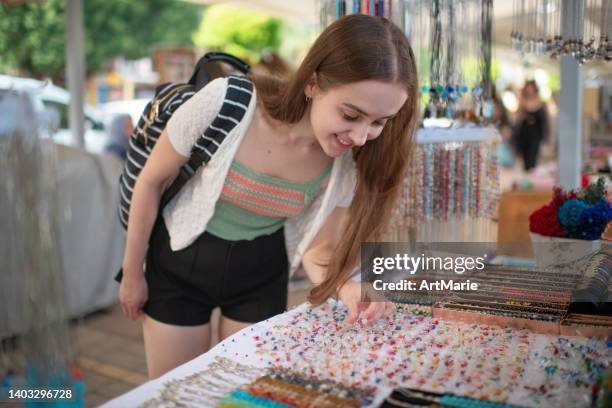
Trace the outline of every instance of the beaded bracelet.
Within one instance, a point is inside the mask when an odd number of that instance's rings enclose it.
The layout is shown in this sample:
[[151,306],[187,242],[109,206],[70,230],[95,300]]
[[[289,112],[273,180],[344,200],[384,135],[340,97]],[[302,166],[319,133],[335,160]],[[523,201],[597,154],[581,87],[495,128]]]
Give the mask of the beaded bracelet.
[[485,315],[495,315],[505,317],[522,318],[530,320],[549,321],[560,321],[563,315],[551,315],[536,313],[524,313],[491,309],[485,309],[465,304],[456,305],[452,304],[443,304],[438,307],[449,309],[478,313]]
[[282,368],[275,367],[268,371],[272,378],[278,378],[291,383],[308,387],[324,392],[327,394],[333,395],[344,398],[351,398],[358,399],[361,397],[360,393],[356,390],[349,388],[337,383],[329,381],[323,381],[313,377],[308,377],[300,375]]
[[[241,390],[236,390],[227,398],[228,400],[232,399],[245,402],[251,404],[256,407],[277,408],[292,408],[292,405],[288,405],[284,404],[278,402],[265,399],[252,395],[245,391]],[[218,404],[222,404],[227,400],[221,400]]]
[[514,300],[513,298],[489,296],[466,294],[459,294],[446,298],[445,301],[455,303],[470,303],[476,305],[488,305],[507,309],[520,310],[538,310],[554,312],[563,312],[567,309],[568,303],[562,303],[556,304],[552,303],[530,302]]
[[293,406],[306,408],[313,407],[359,407],[360,403],[356,400],[350,400],[324,394],[315,390],[306,388],[295,384],[288,383],[272,377],[265,376],[258,379],[248,387],[249,392],[262,396],[286,403]]
[[400,407],[415,406],[410,403],[415,403],[420,402],[419,406],[425,403],[435,403],[446,407],[463,408],[518,408],[515,406],[503,403],[495,402],[448,394],[437,394],[429,392],[403,388],[399,388],[394,390],[392,394],[387,397],[386,401],[395,406]]
[[439,400],[440,404],[446,407],[461,408],[519,408],[516,406],[503,403],[499,403],[488,401],[479,400],[470,398],[451,395],[445,395]]
[[257,389],[253,388],[249,388],[249,392],[258,396],[282,403],[284,403],[296,408],[310,408],[314,407],[327,408],[333,408],[337,406],[346,406],[343,404],[338,404],[332,401],[327,400],[325,396],[319,395],[316,396],[300,394],[293,395],[290,397],[286,395],[287,391],[285,388],[267,385],[265,390],[262,388]]
[[461,302],[454,299],[452,301],[448,301],[448,303],[452,303],[458,305],[464,305],[482,309],[485,310],[495,310],[512,312],[523,313],[528,313],[530,312],[546,314],[563,315],[567,309],[561,309],[545,307],[527,306],[522,306],[507,304],[504,302],[482,301],[477,301],[469,302],[471,301]]
[[[406,403],[396,399],[391,396],[390,396],[385,399],[383,407],[388,407],[393,408],[397,407],[402,408],[417,408],[421,406],[423,406],[423,404]],[[431,407],[437,407],[437,405],[429,404],[426,406]]]
[[359,394],[363,394],[364,391],[345,386],[342,384],[332,381],[320,379],[316,377],[295,372],[282,367],[273,367],[268,371],[272,377],[277,377],[289,382],[295,383],[299,385],[309,385],[315,388],[324,390],[325,392],[336,393],[340,396],[344,397],[347,396],[358,396]]
[[[211,404],[225,397],[228,393],[256,377],[263,370],[258,367],[242,364],[224,357],[216,356],[212,362],[203,370],[181,379],[172,380],[165,382],[159,393],[158,397],[145,402],[143,406],[184,406],[185,404],[198,406]],[[224,376],[232,376],[230,378]]]
[[[308,405],[307,399],[310,399],[310,393],[306,392],[302,392],[294,387],[291,387],[287,384],[276,380],[268,376],[264,376],[259,378],[254,382],[248,386],[248,391],[256,395],[276,400],[276,401],[289,404],[300,407],[307,407]],[[296,405],[296,401],[300,401],[301,398],[303,404]]]
[[312,394],[315,399],[319,399],[323,396],[330,400],[332,403],[344,406],[360,406],[359,402],[356,397],[355,390],[350,390],[352,394],[347,393],[345,397],[331,394],[335,390],[329,387],[331,383],[337,387],[339,385],[335,383],[327,382],[327,384],[317,384],[310,379],[302,385],[294,383],[288,383],[285,381],[277,378],[271,377],[271,382],[278,382],[282,384],[287,384],[287,386],[299,392],[303,392],[306,391]]

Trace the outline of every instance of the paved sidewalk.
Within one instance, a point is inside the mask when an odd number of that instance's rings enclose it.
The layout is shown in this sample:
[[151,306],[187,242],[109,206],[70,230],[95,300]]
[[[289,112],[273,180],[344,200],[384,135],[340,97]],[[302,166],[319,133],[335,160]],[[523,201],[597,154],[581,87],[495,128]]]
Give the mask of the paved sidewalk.
[[[123,316],[119,304],[104,311],[98,312],[83,319],[73,325],[74,338],[77,342],[79,358],[78,362],[83,374],[86,387],[86,407],[95,407],[113,398],[126,392],[147,381],[147,373],[141,324],[129,320]],[[292,307],[302,303],[306,300],[309,290],[305,289],[289,293],[289,306]],[[216,323],[219,310],[214,310],[213,315],[213,331],[216,331]],[[213,345],[217,343],[217,339],[213,337]]]

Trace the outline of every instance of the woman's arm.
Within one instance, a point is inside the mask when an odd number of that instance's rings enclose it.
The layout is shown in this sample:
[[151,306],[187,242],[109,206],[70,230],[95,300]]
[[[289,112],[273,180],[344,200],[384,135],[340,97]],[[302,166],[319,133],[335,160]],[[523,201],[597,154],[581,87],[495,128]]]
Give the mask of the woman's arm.
[[160,200],[164,191],[178,175],[181,167],[189,158],[193,146],[221,110],[227,85],[227,78],[217,78],[209,83],[178,108],[172,115],[157,142],[138,178],[133,192],[129,217],[126,247],[123,263],[124,275],[120,289],[120,300],[125,313],[129,318],[134,319],[140,315],[142,307],[147,300],[148,292],[143,267],[149,240],[159,209]]
[[302,264],[307,275],[311,281],[315,286],[321,283],[325,278],[329,264],[335,248],[341,237],[342,232],[345,228],[348,222],[348,208],[336,207],[328,217],[324,224],[317,234],[304,254],[302,258]]
[[[349,208],[336,207],[332,212],[302,257],[302,264],[308,277],[315,286],[323,282],[326,276],[329,264],[334,254],[335,248],[340,239],[349,221]],[[358,320],[360,312],[367,325],[379,319],[388,317],[395,311],[395,307],[392,303],[385,301],[384,297],[374,291],[371,285],[367,282],[360,283],[350,280],[338,289],[338,296],[348,308],[347,323],[351,324]],[[357,265],[346,266],[352,271]]]
[[548,110],[546,103],[543,103],[541,111],[542,136],[542,142],[547,143],[552,139],[551,134],[550,118]]
[[130,208],[125,256],[123,264],[124,268],[143,264],[150,234],[158,212],[160,199],[164,191],[177,176],[181,166],[189,159],[177,153],[168,140],[167,132],[165,130],[159,138],[136,182],[133,193]]
[[160,199],[164,191],[178,174],[181,166],[189,159],[176,152],[170,143],[165,130],[159,138],[139,176],[136,182],[132,196],[127,232],[126,247],[123,262],[123,277],[120,292],[120,299],[124,312],[129,318],[134,319],[140,315],[140,310],[146,300],[144,273],[143,267],[148,244],[152,229],[159,210]]

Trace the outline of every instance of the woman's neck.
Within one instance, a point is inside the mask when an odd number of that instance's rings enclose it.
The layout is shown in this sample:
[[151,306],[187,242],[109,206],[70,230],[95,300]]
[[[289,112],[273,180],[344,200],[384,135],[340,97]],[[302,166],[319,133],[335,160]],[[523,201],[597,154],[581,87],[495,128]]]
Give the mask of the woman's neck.
[[301,120],[295,123],[287,124],[272,118],[267,113],[263,107],[258,105],[259,116],[258,114],[259,124],[264,130],[269,131],[283,143],[294,146],[297,148],[312,149],[321,148],[315,135],[310,122],[310,107],[308,107]]
[[525,98],[523,101],[523,106],[526,110],[530,111],[534,111],[539,109],[542,105],[542,101],[537,97],[533,97],[535,98]]

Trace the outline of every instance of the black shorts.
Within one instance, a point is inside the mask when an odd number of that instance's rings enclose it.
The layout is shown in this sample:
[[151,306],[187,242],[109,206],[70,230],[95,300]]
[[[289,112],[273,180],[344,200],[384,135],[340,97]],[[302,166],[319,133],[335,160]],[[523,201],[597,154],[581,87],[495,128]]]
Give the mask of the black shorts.
[[159,217],[153,230],[147,255],[145,276],[148,284],[148,300],[143,309],[146,314],[157,321],[174,325],[189,326],[209,323],[212,310],[219,306],[223,315],[236,321],[253,323],[261,321],[285,311],[287,304],[288,262],[282,229],[268,236],[259,237],[253,240],[227,241],[206,232],[187,248],[177,251],[172,251],[169,244],[169,237],[164,221]]

